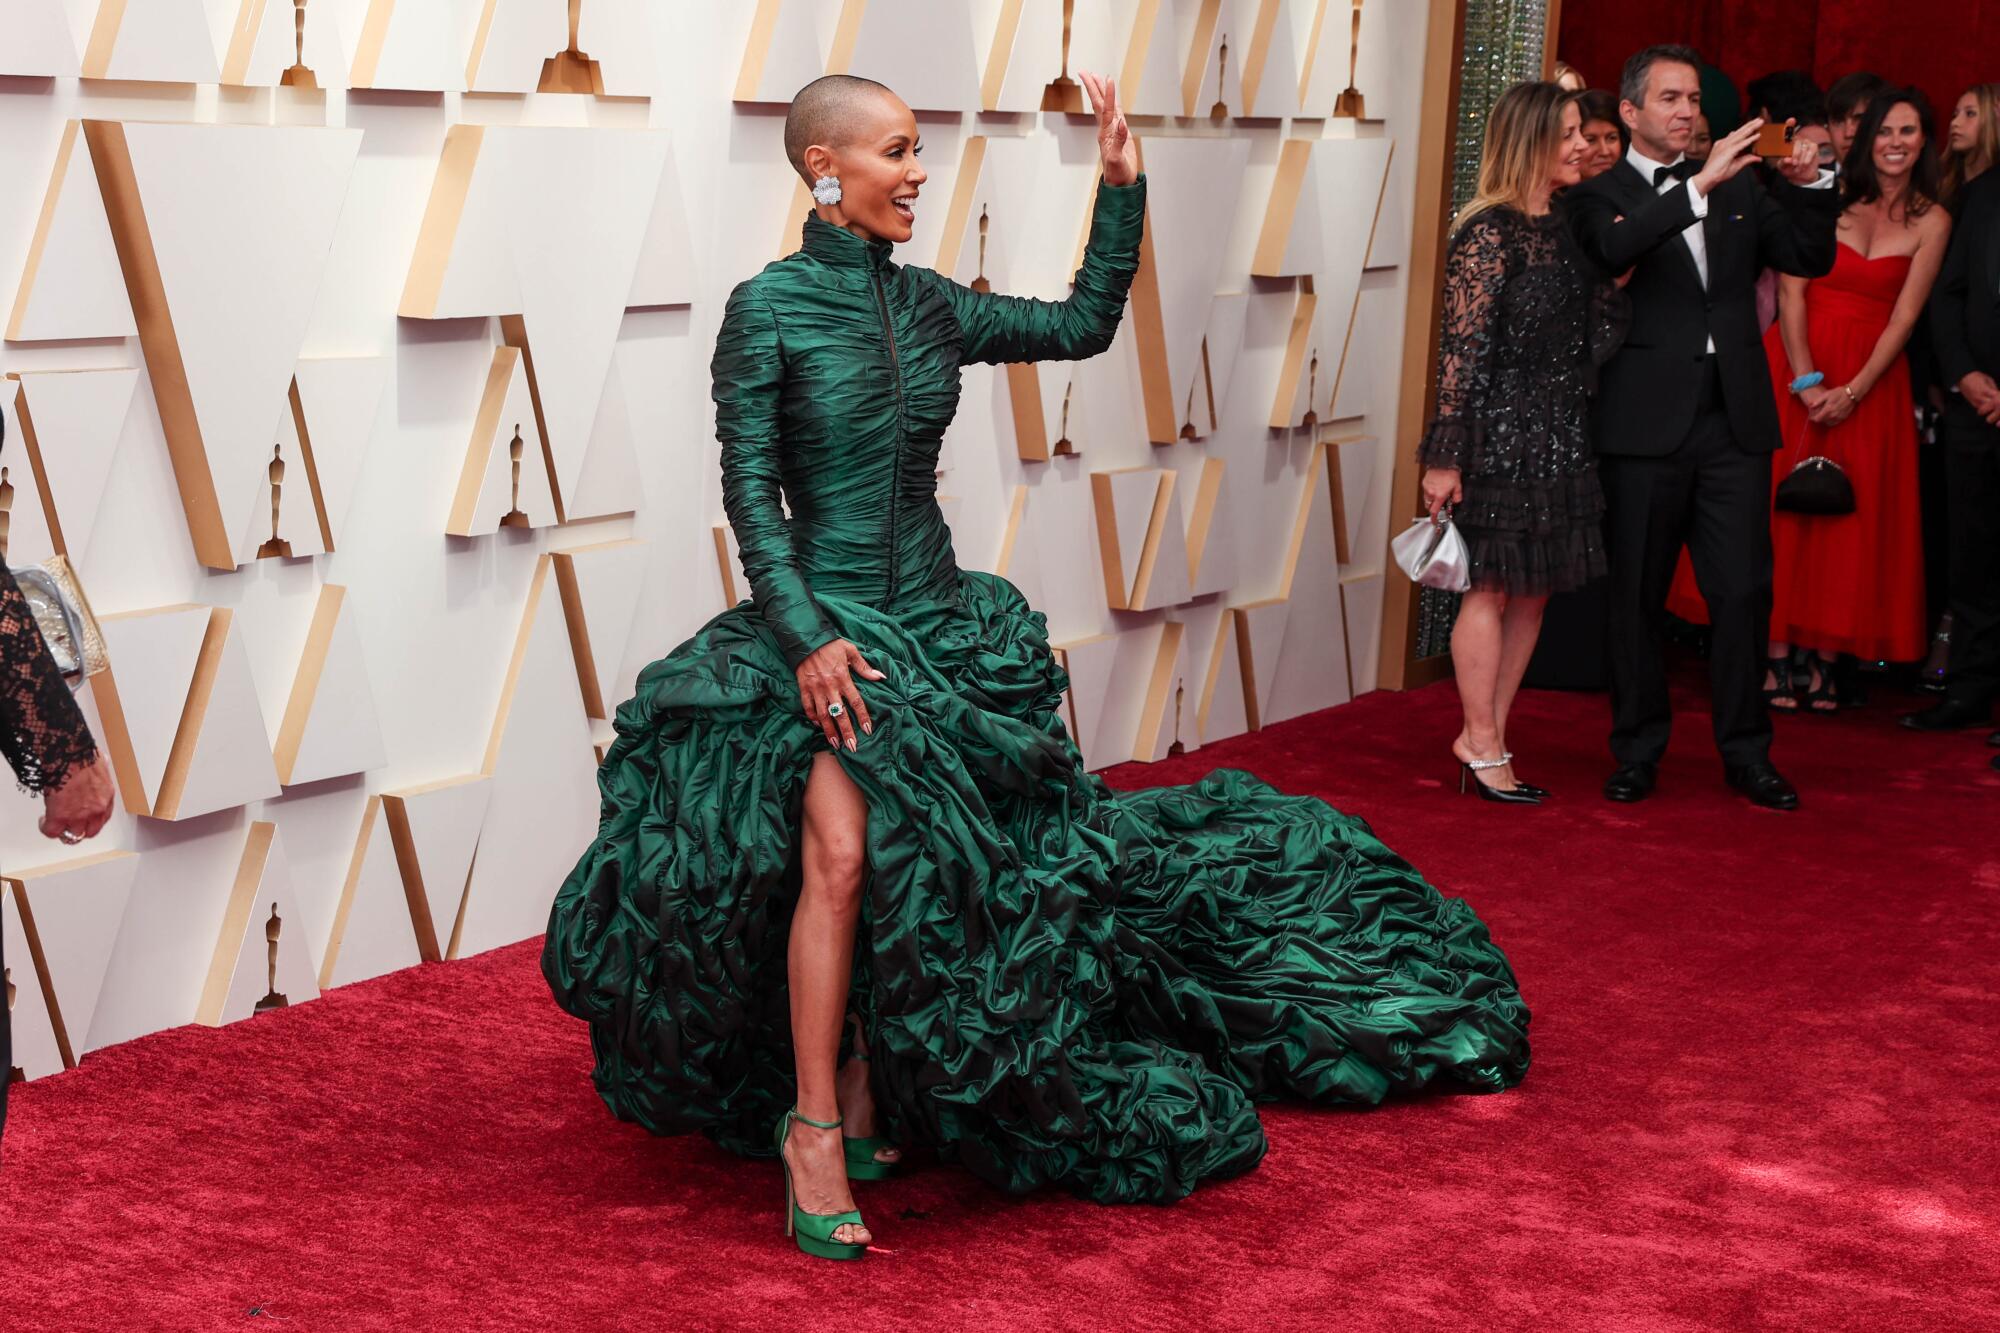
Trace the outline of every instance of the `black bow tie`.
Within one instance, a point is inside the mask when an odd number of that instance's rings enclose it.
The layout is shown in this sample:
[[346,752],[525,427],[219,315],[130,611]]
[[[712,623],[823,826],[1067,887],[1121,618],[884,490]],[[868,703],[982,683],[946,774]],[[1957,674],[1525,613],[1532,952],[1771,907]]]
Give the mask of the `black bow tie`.
[[1687,158],[1671,166],[1656,167],[1653,174],[1653,183],[1655,190],[1669,180],[1685,181],[1691,178],[1698,170],[1698,164]]

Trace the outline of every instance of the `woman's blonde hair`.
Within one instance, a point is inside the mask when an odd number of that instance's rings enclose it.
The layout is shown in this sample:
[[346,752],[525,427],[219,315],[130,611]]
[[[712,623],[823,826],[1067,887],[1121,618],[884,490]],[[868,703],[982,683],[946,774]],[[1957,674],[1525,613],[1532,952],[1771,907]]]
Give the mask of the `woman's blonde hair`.
[[1557,60],[1551,72],[1551,81],[1560,86],[1566,86],[1565,80],[1575,80],[1575,87],[1569,91],[1583,91],[1588,85],[1587,81],[1578,69],[1564,61]]
[[1968,152],[1949,150],[1944,154],[1941,199],[1949,208],[1955,204],[1957,195],[1970,180],[2000,162],[2000,82],[1973,85],[1966,93],[1974,97],[1979,109],[1979,124],[1974,145]]
[[1455,231],[1473,219],[1496,208],[1510,207],[1525,212],[1529,200],[1548,184],[1550,165],[1563,139],[1563,111],[1581,96],[1550,82],[1530,82],[1515,83],[1503,92],[1490,111],[1485,132],[1476,192],[1453,221]]

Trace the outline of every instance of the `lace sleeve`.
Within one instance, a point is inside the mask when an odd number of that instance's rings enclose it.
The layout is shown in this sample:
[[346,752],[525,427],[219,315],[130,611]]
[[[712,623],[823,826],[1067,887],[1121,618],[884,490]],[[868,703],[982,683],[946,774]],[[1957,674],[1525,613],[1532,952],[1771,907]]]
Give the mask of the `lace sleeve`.
[[1419,448],[1419,461],[1426,467],[1461,468],[1479,435],[1483,410],[1490,392],[1501,295],[1509,274],[1509,243],[1501,222],[1491,214],[1472,219],[1453,241],[1445,277],[1439,363],[1439,384],[1435,414]]
[[1629,330],[1631,319],[1631,304],[1626,292],[1613,281],[1592,281],[1588,331],[1588,364],[1593,370],[1606,364],[1622,346]]
[[90,765],[98,751],[82,713],[64,682],[13,574],[0,562],[0,749],[24,790],[38,794],[60,788],[73,772]]

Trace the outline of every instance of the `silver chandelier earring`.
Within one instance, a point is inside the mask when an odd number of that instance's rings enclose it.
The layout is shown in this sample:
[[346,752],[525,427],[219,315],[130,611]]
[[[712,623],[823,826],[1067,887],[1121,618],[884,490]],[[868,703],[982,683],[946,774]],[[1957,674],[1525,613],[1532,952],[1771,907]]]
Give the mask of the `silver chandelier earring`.
[[842,198],[842,192],[839,180],[836,176],[826,175],[816,179],[811,188],[812,196],[819,205],[829,206],[839,203]]

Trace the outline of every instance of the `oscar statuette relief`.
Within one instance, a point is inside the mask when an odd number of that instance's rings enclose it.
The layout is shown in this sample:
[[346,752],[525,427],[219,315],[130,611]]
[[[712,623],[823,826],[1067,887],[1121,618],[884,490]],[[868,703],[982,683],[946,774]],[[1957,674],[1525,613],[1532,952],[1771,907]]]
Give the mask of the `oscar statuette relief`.
[[1057,456],[1077,456],[1078,450],[1068,436],[1067,430],[1069,421],[1071,398],[1073,394],[1074,382],[1073,378],[1066,383],[1060,418],[1059,437],[1052,446],[1052,453]]
[[975,278],[970,285],[971,290],[982,293],[989,293],[993,290],[991,282],[984,275],[984,267],[990,223],[986,206],[982,204],[981,212],[978,224],[978,270]]
[[283,924],[274,901],[265,928],[267,947],[268,988],[266,995],[255,1003],[253,1014],[288,1007],[289,1003],[287,996],[276,991],[279,945]]
[[1075,0],[1064,0],[1061,72],[1058,78],[1046,85],[1042,97],[1040,109],[1045,112],[1057,112],[1069,114],[1083,114],[1087,110],[1081,86],[1069,76],[1068,68],[1072,36]]
[[569,0],[568,11],[569,30],[568,45],[565,50],[545,60],[537,89],[540,93],[603,94],[604,90],[600,65],[579,49],[579,34],[582,0]]
[[509,445],[509,453],[511,468],[511,493],[510,510],[501,518],[499,526],[503,528],[527,528],[532,526],[532,521],[519,507],[524,444],[519,424],[516,423]]
[[1175,709],[1174,738],[1168,749],[1168,756],[1173,757],[1185,754],[1187,748],[1181,738],[1181,731],[1185,688],[1184,679],[1177,679],[1175,693]]
[[282,458],[282,445],[274,445],[272,459],[267,468],[267,479],[270,489],[271,537],[258,548],[257,555],[259,559],[274,557],[289,558],[292,554],[291,544],[280,536],[281,499],[286,466]]
[[1208,116],[1212,122],[1221,123],[1229,117],[1229,110],[1223,98],[1227,75],[1228,37],[1224,33],[1219,47],[1218,58],[1218,99],[1213,103]]
[[303,58],[308,0],[292,0],[294,11],[295,43],[295,63],[280,75],[280,86],[291,87],[316,92],[318,88],[314,72],[305,65]]
[[1354,0],[1351,25],[1350,70],[1350,81],[1346,89],[1339,94],[1333,115],[1338,118],[1362,119],[1366,117],[1364,96],[1356,85],[1362,17],[1363,0]]

